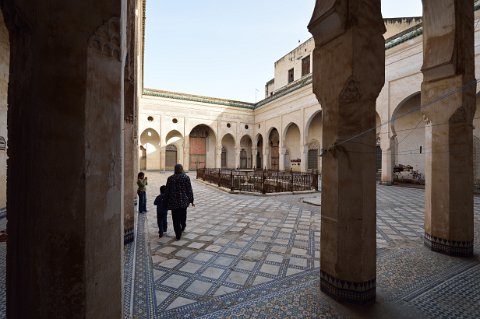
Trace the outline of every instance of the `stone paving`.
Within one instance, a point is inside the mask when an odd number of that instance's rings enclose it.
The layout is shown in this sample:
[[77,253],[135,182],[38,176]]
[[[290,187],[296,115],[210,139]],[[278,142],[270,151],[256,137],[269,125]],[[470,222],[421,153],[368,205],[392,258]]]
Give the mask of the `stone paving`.
[[337,303],[319,291],[320,208],[312,194],[261,196],[230,194],[198,181],[191,175],[196,207],[188,209],[187,229],[180,241],[175,240],[170,215],[168,235],[158,239],[155,208],[152,204],[160,185],[165,183],[168,173],[148,173],[150,184],[147,192],[149,213],[138,215],[137,233],[134,252],[125,260],[135,266],[135,276],[131,276],[133,282],[127,292],[134,290],[133,303],[129,304],[133,318],[354,318],[480,318],[480,261],[479,254],[480,200],[475,198],[475,212],[476,232],[475,257],[470,259],[454,258],[431,252],[423,246],[423,190],[407,188],[381,186],[377,187],[377,303],[372,307],[355,307]]

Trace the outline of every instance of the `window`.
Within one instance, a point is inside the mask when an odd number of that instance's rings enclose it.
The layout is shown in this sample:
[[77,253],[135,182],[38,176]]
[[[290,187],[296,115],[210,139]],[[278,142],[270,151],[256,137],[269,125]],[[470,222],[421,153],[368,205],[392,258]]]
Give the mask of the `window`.
[[178,120],[175,118],[173,118],[172,121],[174,124],[178,123]]
[[152,122],[154,119],[152,116],[150,116],[146,119],[148,119],[148,121]]
[[302,59],[302,77],[309,74],[310,72],[310,55]]
[[288,73],[288,83],[290,83],[294,81],[294,68],[293,68],[289,70]]
[[4,137],[2,136],[0,136],[0,150],[6,150],[6,141]]

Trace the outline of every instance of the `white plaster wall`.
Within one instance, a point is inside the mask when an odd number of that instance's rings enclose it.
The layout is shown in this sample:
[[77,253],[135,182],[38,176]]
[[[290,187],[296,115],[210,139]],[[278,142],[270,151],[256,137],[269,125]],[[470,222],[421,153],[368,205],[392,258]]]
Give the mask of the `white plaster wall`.
[[[310,55],[310,57],[315,45],[312,37],[310,39],[301,44],[296,48],[275,62],[275,81],[273,86],[275,91],[276,91],[288,84],[288,70],[294,67],[294,81],[295,81],[301,78],[302,64],[302,59]],[[313,63],[311,58],[310,63],[310,74],[311,72]]]
[[[7,124],[7,98],[9,74],[9,65],[10,49],[8,32],[3,19],[3,13],[0,11],[0,135],[4,138],[6,142],[8,141]],[[6,150],[0,150],[0,209],[6,207],[6,178],[7,158],[7,154]]]

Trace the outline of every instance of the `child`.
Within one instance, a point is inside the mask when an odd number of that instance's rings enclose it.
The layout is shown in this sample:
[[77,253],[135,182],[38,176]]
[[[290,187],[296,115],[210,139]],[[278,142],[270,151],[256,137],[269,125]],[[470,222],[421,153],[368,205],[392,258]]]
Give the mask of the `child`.
[[139,197],[139,202],[138,206],[139,210],[139,213],[142,213],[147,212],[146,205],[146,185],[148,185],[147,178],[143,172],[139,172],[138,175],[137,185],[138,187],[137,193]]
[[159,230],[159,238],[162,238],[164,231],[166,234],[167,230],[167,213],[168,211],[166,203],[166,186],[164,185],[160,187],[160,195],[157,196],[153,204],[157,206],[157,223]]

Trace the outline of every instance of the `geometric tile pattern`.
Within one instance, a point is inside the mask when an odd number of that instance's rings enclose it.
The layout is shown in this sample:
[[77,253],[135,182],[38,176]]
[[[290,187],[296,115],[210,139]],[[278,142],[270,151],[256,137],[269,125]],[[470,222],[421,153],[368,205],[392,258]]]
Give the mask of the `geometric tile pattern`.
[[[293,203],[277,201],[272,197],[256,197],[223,193],[202,184],[193,182],[196,208],[189,208],[188,212],[187,229],[180,241],[176,241],[172,232],[160,239],[157,236],[155,214],[148,214],[149,237],[153,267],[157,311],[159,318],[173,318],[191,313],[194,307],[210,312],[224,307],[224,299],[235,299],[238,292],[245,293],[250,289],[307,271],[311,271],[319,266],[314,260],[318,255],[319,231],[318,208],[308,208],[296,207]],[[243,299],[239,297],[235,303],[241,303]]]
[[[164,184],[169,174],[149,173],[147,214],[137,214],[135,242],[124,247],[124,306],[125,318],[205,318],[325,318],[358,317],[358,312],[337,303],[319,291],[320,207],[303,203],[303,198],[319,195],[313,194],[258,196],[226,193],[196,181],[191,174],[197,208],[189,208],[186,231],[179,242],[174,239],[173,230],[169,216],[169,230],[164,238],[158,238],[153,200],[160,185]],[[456,258],[433,252],[423,246],[423,217],[424,191],[420,189],[377,186],[377,295],[379,302],[369,310],[383,306],[395,312],[392,317],[381,311],[375,317],[445,318],[480,318],[480,198],[475,196],[475,237],[473,258]],[[5,317],[5,273],[6,244],[0,242],[0,319]],[[5,227],[6,219],[0,219],[0,228]]]
[[[192,178],[197,207],[188,209],[187,231],[179,242],[173,238],[173,232],[162,238],[158,239],[155,213],[147,214],[148,238],[152,260],[156,305],[155,318],[275,318],[294,317],[305,318],[340,317],[337,307],[332,307],[333,301],[319,291],[319,269],[320,207],[303,203],[303,197],[316,196],[311,194],[265,197],[226,193],[196,181]],[[378,186],[377,191],[377,245],[378,267],[377,286],[387,302],[402,303],[415,308],[427,317],[441,317],[440,307],[418,297],[436,292],[440,297],[445,289],[442,283],[478,264],[478,260],[467,260],[450,257],[432,252],[423,246],[423,211],[424,191],[419,189]],[[159,187],[168,175],[157,174],[151,181],[154,189]],[[462,303],[457,302],[456,307],[448,307],[452,312],[461,317],[463,312],[450,309],[463,309]],[[475,218],[480,221],[479,201],[476,197]],[[471,289],[477,284],[474,280],[464,293],[473,296]],[[473,315],[477,314],[470,309],[464,312]],[[148,205],[153,212],[154,206]]]
[[433,318],[463,318],[476,319],[480,317],[480,265],[477,264],[463,272],[441,283],[432,289],[427,291],[411,301],[411,302],[425,314]]

